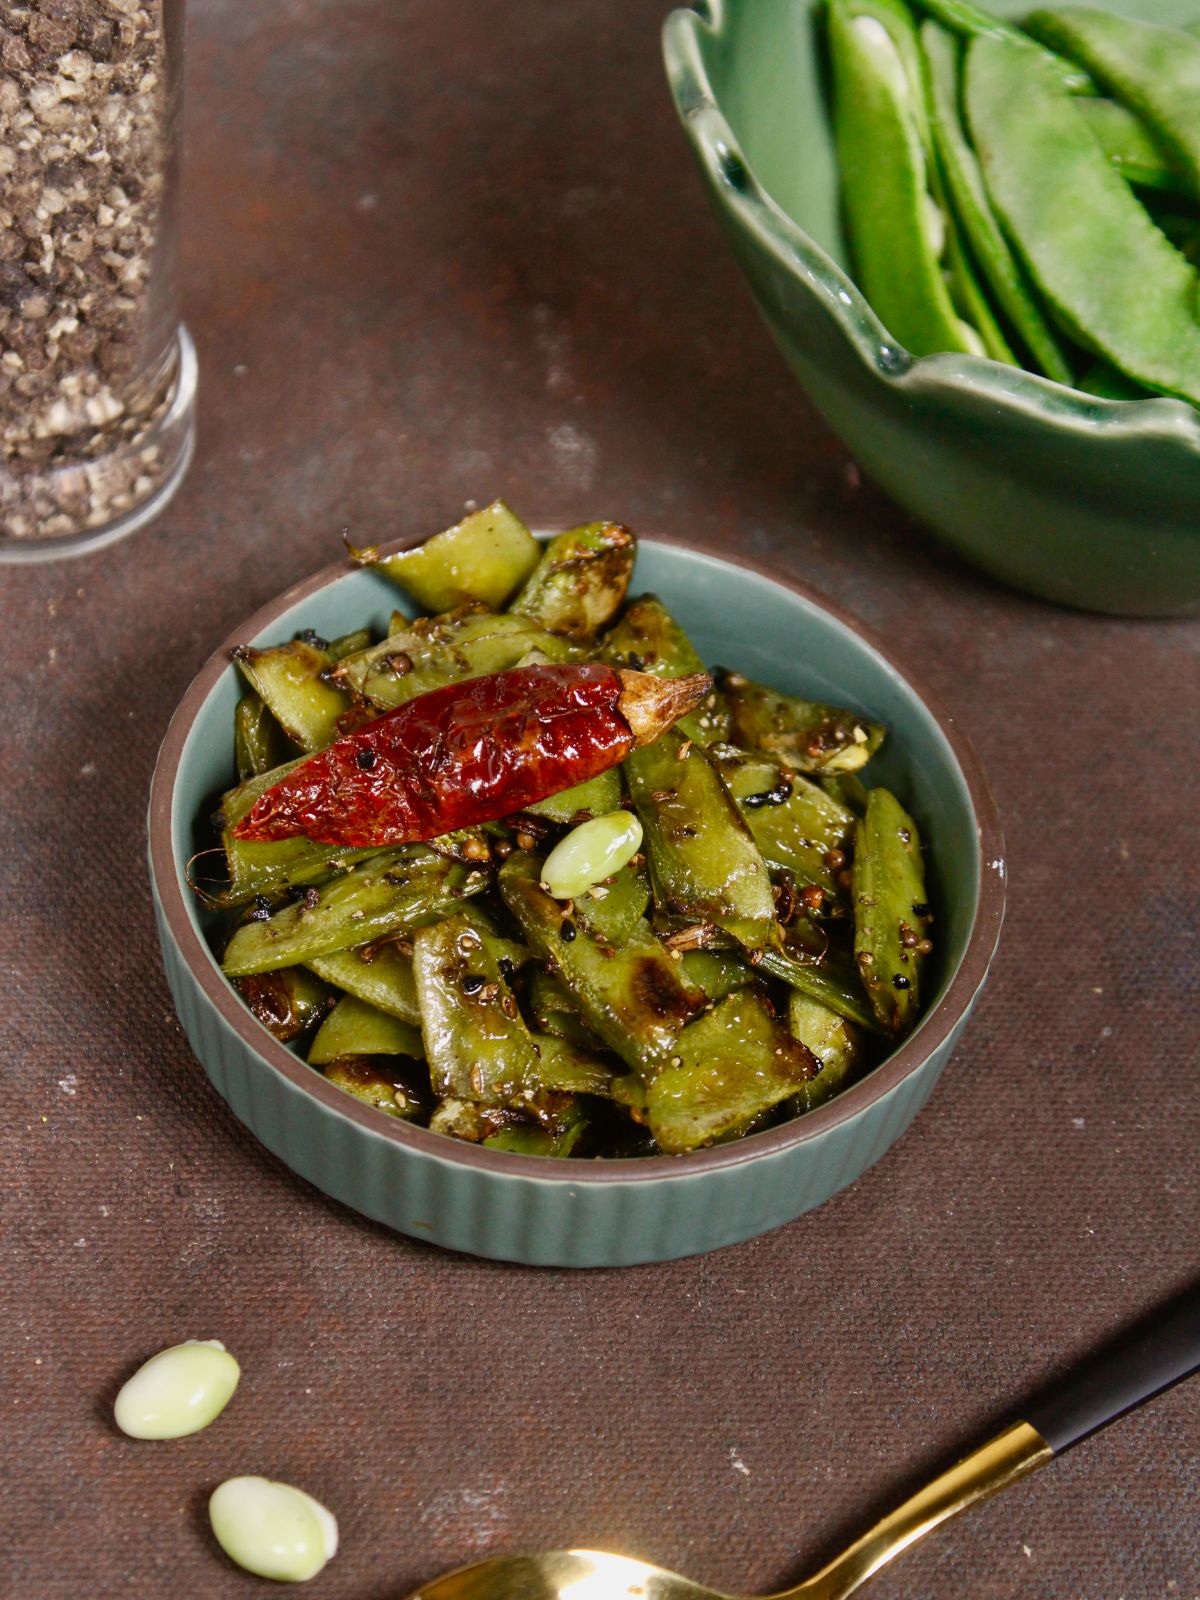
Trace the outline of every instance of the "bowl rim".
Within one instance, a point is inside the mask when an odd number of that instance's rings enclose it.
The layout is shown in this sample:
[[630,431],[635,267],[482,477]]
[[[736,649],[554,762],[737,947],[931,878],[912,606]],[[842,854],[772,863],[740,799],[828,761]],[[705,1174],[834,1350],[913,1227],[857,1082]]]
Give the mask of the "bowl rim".
[[[997,945],[1005,908],[1007,870],[1003,838],[994,798],[974,750],[938,697],[900,663],[872,630],[808,584],[779,574],[762,563],[700,539],[657,533],[639,537],[639,544],[693,554],[742,569],[794,595],[841,626],[919,701],[938,727],[964,780],[975,823],[979,889],[964,952],[942,996],[899,1047],[865,1078],[814,1110],[745,1139],[688,1153],[561,1163],[511,1152],[490,1150],[384,1115],[339,1089],[278,1041],[245,1006],[192,923],[173,846],[172,816],[182,754],[202,708],[232,665],[229,651],[272,626],[286,610],[363,569],[338,561],[297,582],[257,610],[225,638],[193,678],[168,725],[151,780],[147,821],[150,876],[166,927],[192,978],[222,1019],[256,1059],[333,1114],[358,1125],[366,1133],[439,1162],[546,1183],[579,1186],[680,1180],[784,1154],[855,1118],[888,1095],[953,1037],[985,979]],[[423,542],[424,534],[413,534],[375,547],[383,557]]]
[[662,45],[669,85],[679,118],[714,191],[760,245],[791,277],[802,279],[840,327],[858,358],[889,386],[942,392],[967,388],[988,405],[1050,426],[1122,440],[1157,438],[1164,444],[1200,455],[1200,410],[1185,400],[1164,395],[1134,400],[1107,400],[985,356],[948,352],[916,357],[888,332],[853,279],[771,196],[756,175],[720,106],[708,67],[704,38],[719,40],[732,0],[695,0],[670,12],[663,22]]

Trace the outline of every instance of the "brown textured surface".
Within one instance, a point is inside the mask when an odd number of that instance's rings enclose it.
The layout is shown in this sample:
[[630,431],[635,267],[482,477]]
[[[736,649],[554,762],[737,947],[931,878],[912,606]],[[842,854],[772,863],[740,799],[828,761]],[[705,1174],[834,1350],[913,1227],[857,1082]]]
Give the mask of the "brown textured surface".
[[[215,1553],[201,1514],[206,1491],[225,1474],[252,1470],[299,1481],[339,1512],[344,1552],[305,1592],[317,1600],[380,1600],[483,1551],[580,1542],[624,1548],[747,1592],[797,1576],[1107,1330],[1187,1281],[1199,1267],[1194,830],[1196,630],[1073,616],[999,590],[932,549],[867,485],[800,396],[758,325],[705,208],[660,78],[657,4],[475,0],[197,0],[191,16],[188,313],[202,361],[201,440],[189,484],[162,523],[98,557],[0,577],[6,668],[0,823],[0,950],[5,980],[3,1329],[6,1470],[0,1474],[0,1595],[231,1598],[266,1591]],[[541,1273],[451,1257],[368,1225],[295,1179],[242,1132],[207,1086],[174,1024],[155,952],[143,861],[143,807],[154,753],[173,706],[214,642],[282,585],[327,562],[342,525],[364,538],[445,525],[469,498],[498,493],[542,523],[603,515],[726,538],[821,586],[886,634],[957,712],[990,772],[1010,842],[1010,915],[994,975],[940,1089],[910,1135],[854,1188],[786,1230],[708,1258],[623,1272]],[[1200,1593],[1200,1385],[1184,1386],[912,1552],[868,1591],[882,1600],[1194,1600]],[[145,1446],[115,1435],[107,1411],[117,1384],[148,1353],[183,1336],[221,1336],[244,1363],[243,1388],[219,1425],[188,1442]]]

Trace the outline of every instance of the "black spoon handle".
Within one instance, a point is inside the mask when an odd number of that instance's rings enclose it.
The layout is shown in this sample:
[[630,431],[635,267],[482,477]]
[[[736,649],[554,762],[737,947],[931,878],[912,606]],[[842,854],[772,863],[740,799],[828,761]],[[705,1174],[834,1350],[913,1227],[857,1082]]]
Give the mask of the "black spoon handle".
[[1058,1454],[1200,1367],[1200,1282],[1116,1338],[1041,1395],[1033,1406],[1025,1409],[1024,1418]]

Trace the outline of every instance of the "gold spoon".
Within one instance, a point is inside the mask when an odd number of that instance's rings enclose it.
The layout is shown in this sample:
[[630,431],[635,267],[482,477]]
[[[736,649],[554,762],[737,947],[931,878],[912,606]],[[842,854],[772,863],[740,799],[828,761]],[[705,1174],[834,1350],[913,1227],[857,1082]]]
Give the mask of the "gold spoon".
[[[950,1517],[1011,1484],[1119,1416],[1200,1367],[1200,1283],[1141,1324],[1129,1330],[1058,1383],[1026,1412],[1031,1420],[1013,1424],[925,1486],[812,1577],[768,1600],[842,1600],[901,1552]],[[411,1593],[410,1600],[736,1600],[724,1594],[648,1563],[615,1554],[579,1549],[524,1556],[499,1556],[443,1576]]]

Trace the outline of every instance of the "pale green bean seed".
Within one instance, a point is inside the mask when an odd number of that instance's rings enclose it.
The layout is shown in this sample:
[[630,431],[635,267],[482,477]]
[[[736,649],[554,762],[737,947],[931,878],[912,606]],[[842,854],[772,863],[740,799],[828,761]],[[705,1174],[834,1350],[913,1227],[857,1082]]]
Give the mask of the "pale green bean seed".
[[238,1362],[219,1341],[189,1340],[161,1351],[144,1363],[122,1387],[114,1404],[115,1419],[121,1430],[131,1437],[142,1439],[166,1439],[182,1437],[203,1429],[218,1417],[233,1395],[241,1375]]
[[251,1573],[282,1582],[303,1582],[317,1575],[336,1552],[338,1541],[337,1521],[331,1512],[305,1492],[290,1485],[255,1476],[242,1476],[221,1482],[209,1499],[209,1516],[214,1535],[231,1560]]
[[559,842],[546,858],[542,871],[542,886],[557,899],[573,899],[616,872],[635,855],[642,841],[642,826],[638,818],[628,811],[618,810],[578,825]]

